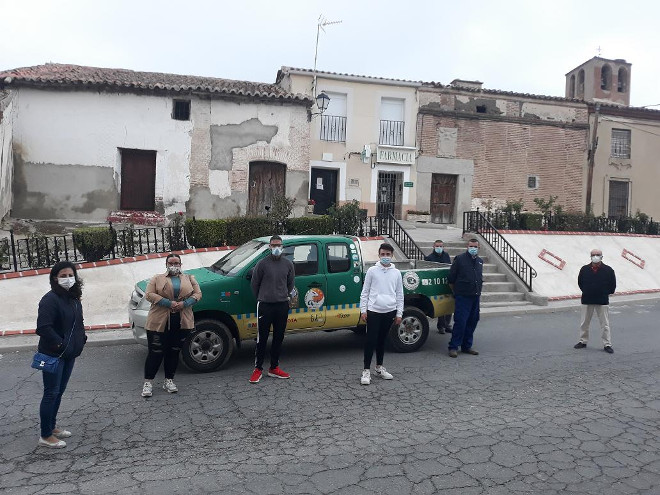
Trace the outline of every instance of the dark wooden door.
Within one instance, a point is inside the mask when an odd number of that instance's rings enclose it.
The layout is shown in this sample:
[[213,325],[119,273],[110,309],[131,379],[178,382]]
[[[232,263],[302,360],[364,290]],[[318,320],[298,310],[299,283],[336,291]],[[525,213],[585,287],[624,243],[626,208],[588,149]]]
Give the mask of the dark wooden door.
[[139,150],[129,149],[121,149],[121,186],[120,209],[127,210],[153,211],[155,207],[156,151]]
[[267,213],[266,206],[270,207],[275,196],[285,196],[285,187],[286,165],[278,163],[258,161],[249,163],[249,170],[248,215],[262,215]]
[[432,174],[431,195],[430,201],[431,207],[431,221],[434,223],[454,223],[454,219],[456,191],[457,176],[453,175],[437,174]]
[[314,214],[326,214],[329,208],[337,202],[337,170],[321,168],[312,168],[311,174],[310,199],[315,200],[314,210]]

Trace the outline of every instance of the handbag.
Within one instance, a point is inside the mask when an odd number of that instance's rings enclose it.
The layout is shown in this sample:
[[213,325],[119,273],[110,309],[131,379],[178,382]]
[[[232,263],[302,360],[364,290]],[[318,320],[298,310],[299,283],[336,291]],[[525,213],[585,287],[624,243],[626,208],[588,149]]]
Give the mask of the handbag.
[[75,326],[76,321],[74,316],[74,321],[65,347],[59,356],[51,356],[37,351],[34,355],[31,365],[32,368],[48,373],[56,373],[59,366],[60,359],[66,351],[70,342]]

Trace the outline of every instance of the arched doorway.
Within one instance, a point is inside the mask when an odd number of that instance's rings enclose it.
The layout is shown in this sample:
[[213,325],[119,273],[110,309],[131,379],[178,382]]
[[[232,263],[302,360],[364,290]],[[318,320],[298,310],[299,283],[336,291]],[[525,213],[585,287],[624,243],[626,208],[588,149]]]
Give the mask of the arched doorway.
[[249,164],[248,197],[248,215],[263,215],[267,213],[266,207],[270,207],[275,196],[285,196],[286,165],[281,163],[265,161],[254,161]]

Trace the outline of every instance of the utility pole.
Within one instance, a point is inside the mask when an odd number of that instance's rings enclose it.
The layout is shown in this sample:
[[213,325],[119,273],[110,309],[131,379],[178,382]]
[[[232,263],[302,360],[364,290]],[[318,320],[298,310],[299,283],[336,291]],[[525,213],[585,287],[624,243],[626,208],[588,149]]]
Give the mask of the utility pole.
[[589,153],[588,166],[587,188],[586,195],[586,208],[585,212],[594,212],[591,205],[593,180],[593,173],[595,162],[595,158],[598,142],[598,137],[597,133],[599,121],[600,104],[596,104],[595,107],[593,133],[591,143],[591,148]]

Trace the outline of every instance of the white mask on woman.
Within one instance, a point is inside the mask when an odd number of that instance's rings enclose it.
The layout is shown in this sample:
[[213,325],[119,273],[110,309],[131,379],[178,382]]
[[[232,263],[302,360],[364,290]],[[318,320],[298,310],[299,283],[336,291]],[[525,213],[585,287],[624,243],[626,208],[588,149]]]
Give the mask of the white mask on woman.
[[68,290],[75,285],[76,281],[75,276],[71,275],[73,276],[63,277],[58,277],[57,280],[59,285],[66,290]]

